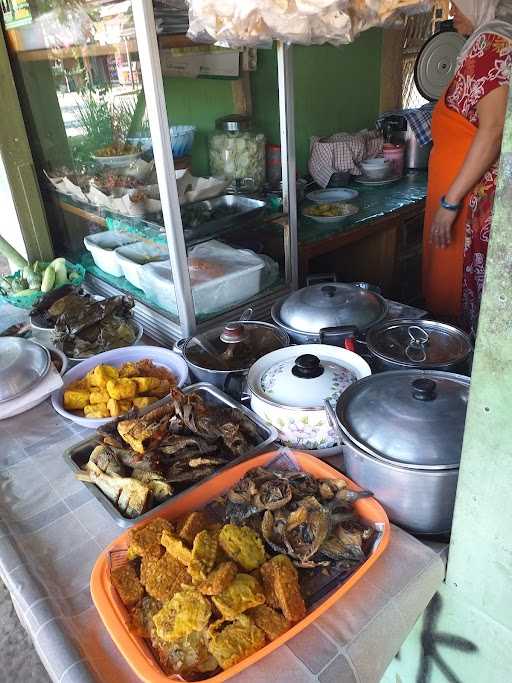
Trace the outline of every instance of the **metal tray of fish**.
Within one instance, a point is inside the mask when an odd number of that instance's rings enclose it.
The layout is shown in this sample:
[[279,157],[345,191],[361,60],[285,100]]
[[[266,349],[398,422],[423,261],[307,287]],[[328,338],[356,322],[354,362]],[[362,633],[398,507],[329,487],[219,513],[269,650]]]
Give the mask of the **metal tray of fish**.
[[[245,453],[216,470],[210,475],[194,483],[183,490],[178,492],[139,516],[132,518],[125,517],[115,505],[95,484],[88,482],[82,482],[118,525],[125,528],[139,522],[176,499],[184,495],[200,484],[239,463],[258,454],[268,451],[277,438],[277,431],[261,419],[246,407],[236,401],[214,386],[208,383],[197,383],[181,389],[185,395],[193,393],[199,394],[206,404],[215,407],[228,407],[243,413],[255,428],[259,441]],[[88,461],[92,450],[99,444],[98,437],[95,435],[80,442],[66,450],[63,457],[67,465],[76,473],[83,472],[83,468]],[[158,407],[167,404],[172,398],[168,397],[138,412],[137,416],[141,417]]]
[[263,213],[265,208],[265,202],[248,197],[236,195],[224,195],[213,199],[192,203],[182,207],[182,218],[185,237],[190,240],[210,235],[236,227],[240,228],[251,223]]

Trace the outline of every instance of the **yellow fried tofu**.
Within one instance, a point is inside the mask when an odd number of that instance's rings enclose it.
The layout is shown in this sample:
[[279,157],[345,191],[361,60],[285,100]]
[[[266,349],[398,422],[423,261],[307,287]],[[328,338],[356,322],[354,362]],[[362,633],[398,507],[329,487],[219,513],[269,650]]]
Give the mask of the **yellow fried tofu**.
[[263,630],[270,641],[274,640],[288,630],[292,625],[283,614],[265,604],[263,604],[249,610],[248,614],[254,621],[257,626]]
[[94,404],[107,403],[110,397],[107,391],[103,389],[95,390],[90,392],[89,399],[89,403]]
[[137,390],[137,385],[133,380],[126,378],[122,378],[120,379],[107,381],[106,388],[110,397],[117,400],[132,399],[136,396]]
[[190,545],[192,545],[197,534],[207,528],[208,528],[210,521],[208,515],[203,511],[193,511],[178,519],[176,523],[176,532],[179,537]]
[[79,389],[75,390],[68,390],[64,391],[64,408],[67,410],[82,410],[85,406],[89,404],[89,391],[85,389]]
[[153,618],[158,637],[166,641],[172,641],[187,635],[194,631],[201,631],[206,628],[211,615],[211,606],[208,600],[196,590],[185,590],[175,594]]
[[131,409],[132,405],[132,401],[128,400],[117,400],[112,398],[108,398],[107,403],[107,408],[109,411],[111,417],[117,417],[126,413]]
[[221,547],[228,556],[243,567],[246,571],[252,571],[262,564],[265,560],[265,550],[261,539],[257,532],[246,526],[239,527],[232,524],[226,524],[221,530],[219,536],[219,543]]
[[184,544],[182,540],[177,537],[171,532],[164,530],[161,536],[161,543],[167,550],[170,554],[183,564],[188,567],[192,559],[192,551]]
[[128,555],[129,559],[133,559],[138,556],[143,557],[149,557],[157,559],[162,556],[165,550],[161,543],[161,536],[164,531],[172,532],[173,526],[168,520],[158,517],[143,526],[136,528],[130,530],[130,543],[128,549]]
[[218,541],[218,534],[204,530],[196,535],[194,539],[191,556],[191,560],[188,566],[189,573],[195,584],[205,580],[207,576],[213,568],[217,557]]
[[133,563],[130,562],[119,567],[112,569],[111,574],[112,582],[116,589],[122,601],[127,607],[131,607],[137,604],[142,598],[144,594],[144,590],[138,577]]
[[90,390],[89,382],[88,381],[87,376],[84,378],[71,383],[67,386],[67,390]]
[[128,361],[122,365],[119,371],[119,378],[130,378],[136,376],[138,373],[138,364],[131,361]]
[[160,387],[160,379],[153,377],[139,377],[135,376],[131,378],[137,385],[137,394],[144,394],[149,392],[153,389]]
[[213,602],[225,620],[233,620],[248,609],[255,607],[264,603],[265,599],[262,588],[252,575],[240,573],[234,579],[228,587],[220,594],[211,598]]
[[102,388],[106,387],[108,381],[116,380],[119,376],[119,371],[114,366],[106,365],[97,365],[92,372],[87,375],[90,385]]
[[86,405],[83,409],[85,417],[93,419],[105,418],[110,417],[110,413],[105,402],[92,405]]
[[143,409],[147,407],[158,400],[157,397],[146,396],[144,397],[137,397],[133,398],[132,402],[134,407],[139,410]]
[[228,625],[220,631],[212,634],[208,644],[208,649],[218,662],[224,671],[260,649],[265,645],[265,633],[259,628],[258,628],[251,618],[246,615],[241,615],[236,621]]
[[181,591],[183,585],[191,584],[191,579],[185,566],[166,552],[163,556],[158,559],[154,559],[144,558],[144,572],[141,571],[141,582],[145,587],[148,594],[154,598],[164,603],[171,599],[177,592]]
[[168,394],[169,394],[171,386],[169,381],[165,379],[159,380],[159,384],[147,392],[149,396],[154,396],[160,398],[162,398]]

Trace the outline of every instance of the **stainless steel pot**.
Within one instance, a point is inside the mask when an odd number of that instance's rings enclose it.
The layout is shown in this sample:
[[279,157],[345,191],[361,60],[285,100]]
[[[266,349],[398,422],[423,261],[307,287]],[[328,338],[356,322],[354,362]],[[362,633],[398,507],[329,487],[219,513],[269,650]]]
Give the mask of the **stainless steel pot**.
[[251,366],[260,358],[268,353],[290,345],[290,339],[285,331],[274,325],[262,322],[242,320],[235,321],[192,337],[179,340],[174,346],[174,351],[182,354],[193,377],[199,381],[210,383],[239,400],[244,389],[245,379]]
[[403,369],[407,367],[428,370],[441,370],[469,375],[470,357],[473,349],[470,338],[461,330],[453,326],[435,321],[426,320],[399,319],[386,321],[370,329],[366,338],[367,347],[373,358],[375,367],[381,371]]
[[272,306],[271,314],[274,322],[288,334],[294,343],[301,344],[321,343],[342,346],[348,338],[365,334],[370,327],[379,323],[386,317],[388,306],[384,298],[375,292],[363,289],[359,286],[345,283],[330,282],[311,285],[297,291]]
[[452,521],[470,382],[469,378],[451,373],[436,371],[402,370],[370,376],[349,387],[341,396],[336,406],[336,416],[341,431],[346,474],[364,488],[372,491],[385,508],[392,521],[418,534],[440,534],[449,532]]

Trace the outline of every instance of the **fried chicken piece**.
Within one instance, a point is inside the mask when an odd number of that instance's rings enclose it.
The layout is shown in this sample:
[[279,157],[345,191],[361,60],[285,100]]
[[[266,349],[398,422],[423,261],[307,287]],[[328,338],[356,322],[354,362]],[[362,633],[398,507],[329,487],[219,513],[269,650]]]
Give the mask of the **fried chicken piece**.
[[184,565],[188,567],[192,559],[192,551],[184,544],[182,540],[177,537],[171,532],[166,530],[162,533],[161,540],[162,544],[172,556]]
[[192,549],[191,560],[188,566],[189,573],[194,583],[198,583],[204,581],[213,568],[217,557],[218,541],[218,535],[207,530],[203,530],[197,534],[194,540]]
[[155,629],[153,622],[153,616],[160,610],[162,606],[160,602],[149,596],[145,596],[139,604],[130,612],[130,628],[132,632],[141,637],[149,639],[151,638],[152,633]]
[[269,582],[275,594],[279,606],[286,618],[290,621],[295,623],[304,617],[306,612],[305,605],[300,590],[297,571],[288,557],[284,555],[277,555],[265,563],[261,568],[261,573],[265,580]]
[[291,622],[287,620],[285,616],[267,605],[263,604],[251,609],[246,613],[253,619],[256,625],[264,631],[269,641],[272,641],[285,632],[292,626]]
[[219,611],[224,619],[229,620],[234,620],[241,614],[250,608],[255,607],[264,603],[265,599],[262,588],[255,578],[247,574],[239,573],[231,583],[221,594],[212,597],[212,601]]
[[158,637],[166,641],[172,641],[187,635],[195,631],[201,631],[206,628],[211,615],[211,606],[208,600],[196,590],[185,590],[175,594],[153,618]]
[[215,658],[209,653],[204,632],[194,631],[188,635],[172,642],[166,642],[153,633],[151,643],[156,656],[163,670],[167,675],[180,674],[186,678],[192,678],[198,673],[209,673],[215,671],[219,666]]
[[236,621],[228,625],[223,629],[217,633],[213,633],[208,644],[208,648],[223,669],[227,669],[244,659],[261,648],[265,645],[265,633],[246,615],[241,615]]
[[203,595],[215,596],[225,591],[235,578],[238,572],[238,567],[233,561],[224,561],[219,564],[206,578],[203,582],[198,585],[197,588]]
[[221,547],[229,557],[248,571],[254,570],[265,561],[265,550],[261,539],[257,532],[246,526],[239,527],[232,524],[225,524],[221,530],[219,536],[219,543]]
[[192,545],[197,534],[205,529],[209,527],[209,519],[206,513],[202,511],[195,511],[197,512],[192,512],[178,519],[176,523],[176,532],[179,537],[190,545]]
[[144,595],[144,590],[138,576],[133,562],[128,563],[111,570],[111,576],[112,582],[118,593],[121,600],[125,606],[132,607],[140,601]]
[[138,556],[145,557],[151,557],[157,559],[162,556],[165,550],[160,541],[163,532],[167,531],[171,533],[173,529],[172,525],[169,521],[162,518],[156,518],[145,525],[131,530],[130,533],[130,544],[128,550],[128,555],[129,559],[133,559]]
[[183,585],[191,584],[191,579],[187,571],[187,568],[167,552],[162,557],[156,560],[144,558],[143,564],[141,568],[141,582],[145,587],[148,594],[154,598],[162,602],[168,601],[178,592],[182,590]]

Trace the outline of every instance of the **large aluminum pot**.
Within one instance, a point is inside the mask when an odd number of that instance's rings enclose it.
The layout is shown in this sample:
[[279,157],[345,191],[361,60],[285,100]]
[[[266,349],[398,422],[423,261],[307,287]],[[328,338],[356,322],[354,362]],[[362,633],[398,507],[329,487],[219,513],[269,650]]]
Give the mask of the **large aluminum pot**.
[[367,347],[373,358],[373,366],[382,371],[403,369],[407,367],[426,370],[442,370],[464,374],[468,374],[471,354],[473,349],[471,341],[467,334],[454,326],[431,320],[400,319],[385,321],[379,325],[371,328],[366,337]]
[[400,370],[374,375],[361,380],[347,389],[341,396],[336,407],[336,415],[344,445],[343,450],[347,475],[364,488],[372,491],[385,508],[392,521],[417,534],[443,534],[449,532],[451,528],[464,430],[470,380],[465,376],[439,371]]

